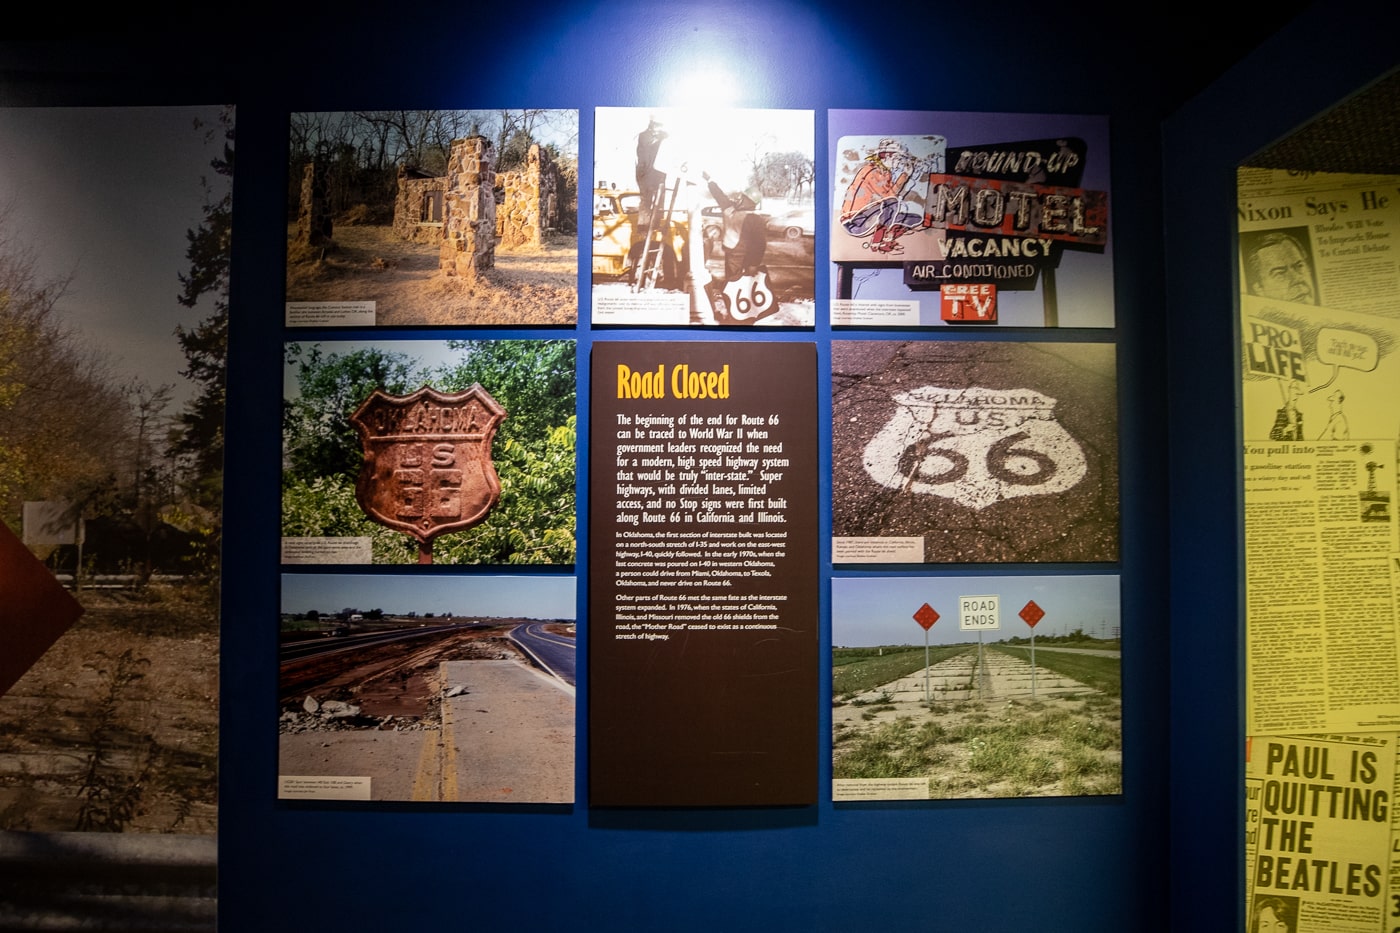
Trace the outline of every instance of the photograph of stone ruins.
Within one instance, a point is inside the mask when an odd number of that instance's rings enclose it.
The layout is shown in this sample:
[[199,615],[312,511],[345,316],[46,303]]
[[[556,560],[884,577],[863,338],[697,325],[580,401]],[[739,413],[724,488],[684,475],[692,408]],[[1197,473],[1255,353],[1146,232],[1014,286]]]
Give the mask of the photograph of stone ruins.
[[[308,112],[291,115],[289,150],[287,280],[288,323],[353,323],[314,315],[315,310],[371,301],[376,325],[573,325],[577,312],[577,253],[578,111],[533,110]],[[300,321],[292,312],[293,306],[314,314]]]

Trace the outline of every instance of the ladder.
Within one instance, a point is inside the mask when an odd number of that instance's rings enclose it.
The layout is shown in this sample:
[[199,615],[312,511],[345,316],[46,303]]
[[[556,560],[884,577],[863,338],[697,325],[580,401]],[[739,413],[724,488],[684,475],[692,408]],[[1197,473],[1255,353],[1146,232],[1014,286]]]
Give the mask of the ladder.
[[670,199],[662,219],[658,222],[658,207],[666,198],[666,188],[658,188],[655,197],[656,204],[649,205],[650,220],[646,234],[644,251],[633,281],[633,292],[653,289],[661,273],[663,258],[666,250],[670,248],[669,233],[681,182],[677,176],[670,192]]

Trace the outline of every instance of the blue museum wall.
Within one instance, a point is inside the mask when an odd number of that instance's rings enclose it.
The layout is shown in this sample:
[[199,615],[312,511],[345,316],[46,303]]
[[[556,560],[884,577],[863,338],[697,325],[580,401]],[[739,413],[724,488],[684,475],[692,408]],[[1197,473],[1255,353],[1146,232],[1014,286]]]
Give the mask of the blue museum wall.
[[[749,3],[546,7],[533,21],[520,16],[485,53],[454,27],[438,32],[377,20],[372,53],[367,30],[345,22],[330,23],[316,59],[271,60],[241,77],[235,205],[235,326],[231,355],[224,661],[220,915],[226,929],[376,930],[440,923],[473,930],[724,930],[1037,929],[1071,931],[1165,928],[1165,908],[1143,919],[1141,904],[1161,904],[1168,874],[1166,784],[1168,634],[1165,565],[1164,380],[1158,115],[1148,84],[1113,66],[1128,50],[1090,42],[1074,16],[1042,14],[978,43],[993,25],[969,12],[902,9],[880,15],[852,6]],[[278,432],[286,112],[296,110],[549,106],[581,110],[581,173],[589,180],[593,107],[664,105],[678,76],[698,70],[718,88],[725,68],[733,75],[733,106],[814,109],[820,179],[827,177],[826,109],[863,108],[1108,114],[1111,118],[1123,484],[1124,795],[1110,798],[902,803],[740,810],[598,810],[587,806],[587,680],[579,680],[577,803],[569,808],[294,806],[276,803],[276,676]],[[580,341],[580,489],[587,487],[587,358],[593,339],[713,339],[714,333],[653,329],[592,331],[585,322],[570,333]],[[724,331],[721,339],[816,340],[820,387],[827,385],[831,331],[820,311],[814,331]],[[580,550],[579,618],[586,627],[587,555]],[[822,476],[829,476],[830,438],[822,438]],[[829,393],[823,391],[819,423],[830,424]],[[824,271],[818,274],[818,309],[827,297]],[[822,760],[819,787],[828,787],[830,763]],[[822,507],[822,534],[830,534],[830,508]],[[580,514],[579,541],[587,541],[587,515]],[[587,268],[579,279],[586,309]],[[828,692],[811,699],[829,709]]]
[[[470,930],[965,930],[1238,930],[1238,674],[1234,463],[1231,246],[1233,160],[1250,150],[1236,140],[1249,130],[1212,96],[1176,117],[1166,154],[1169,208],[1164,211],[1162,120],[1176,100],[1170,50],[1154,48],[1131,11],[1023,3],[952,7],[782,3],[570,4],[548,1],[505,10],[314,5],[189,36],[177,18],[154,34],[80,35],[27,45],[5,61],[0,104],[238,104],[222,640],[220,919],[223,930],[403,930],[427,924]],[[732,75],[732,106],[813,109],[819,180],[829,177],[825,111],[838,108],[1104,114],[1110,118],[1116,329],[1095,336],[1118,345],[1122,535],[1122,578],[1124,787],[1121,797],[849,804],[776,809],[602,810],[587,806],[587,674],[578,685],[577,803],[570,807],[289,804],[276,801],[280,436],[287,113],[302,110],[506,107],[578,108],[582,188],[589,182],[593,107],[671,105],[677,78],[699,72],[701,88],[721,88],[724,69]],[[587,488],[587,355],[594,339],[815,340],[822,422],[830,424],[826,247],[818,238],[817,326],[797,331],[622,329],[563,328],[380,331],[380,336],[572,336],[580,342],[580,492]],[[1308,41],[1294,29],[1264,71],[1289,87],[1306,83],[1285,65]],[[1164,265],[1163,214],[1189,226],[1191,237],[1172,243]],[[588,554],[579,550],[579,622],[586,627]],[[829,563],[822,564],[823,649],[829,648]],[[1290,126],[1280,94],[1265,122],[1281,133]],[[829,688],[823,688],[820,748],[830,747]],[[830,476],[830,437],[822,437],[821,475]],[[831,509],[822,505],[821,535],[830,535]],[[297,338],[344,336],[344,332],[297,332]],[[831,763],[822,758],[819,787],[827,787]],[[1335,83],[1308,72],[1308,88]],[[578,277],[586,310],[589,274]]]

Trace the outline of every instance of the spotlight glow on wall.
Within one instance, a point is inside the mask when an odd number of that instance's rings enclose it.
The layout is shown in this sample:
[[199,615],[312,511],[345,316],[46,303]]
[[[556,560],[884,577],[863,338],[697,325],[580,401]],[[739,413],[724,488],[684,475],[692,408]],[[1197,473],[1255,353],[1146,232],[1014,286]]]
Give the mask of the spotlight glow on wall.
[[696,68],[671,71],[663,84],[664,92],[661,98],[667,106],[681,108],[724,108],[736,106],[738,99],[738,83],[727,63],[713,60],[721,54],[712,50],[706,54],[707,63],[703,70]]

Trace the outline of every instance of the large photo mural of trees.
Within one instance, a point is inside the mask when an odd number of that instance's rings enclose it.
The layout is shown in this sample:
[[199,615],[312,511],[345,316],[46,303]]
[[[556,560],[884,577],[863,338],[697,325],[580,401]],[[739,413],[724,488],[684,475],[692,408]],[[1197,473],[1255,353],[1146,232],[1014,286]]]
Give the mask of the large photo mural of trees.
[[6,541],[24,542],[6,552],[5,576],[41,565],[58,601],[74,612],[49,630],[42,613],[0,616],[0,654],[14,667],[0,685],[0,830],[39,833],[78,831],[175,834],[206,839],[211,862],[217,810],[219,570],[234,123],[231,107],[0,109],[0,516]]

